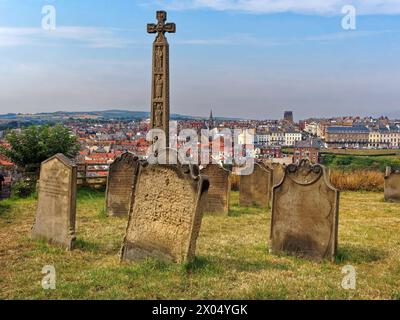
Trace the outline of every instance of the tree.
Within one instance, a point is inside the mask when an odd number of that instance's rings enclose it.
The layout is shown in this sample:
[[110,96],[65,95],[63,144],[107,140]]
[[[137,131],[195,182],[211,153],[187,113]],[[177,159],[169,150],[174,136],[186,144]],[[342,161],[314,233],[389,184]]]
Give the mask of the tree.
[[72,135],[70,129],[59,124],[52,127],[48,125],[42,126],[31,126],[21,130],[20,132],[14,130],[6,136],[6,140],[11,146],[10,148],[0,147],[0,154],[2,154],[8,158],[26,172],[34,172],[38,173],[41,162],[53,156],[58,153],[62,153],[66,156],[72,158],[78,154],[80,148],[76,137]]

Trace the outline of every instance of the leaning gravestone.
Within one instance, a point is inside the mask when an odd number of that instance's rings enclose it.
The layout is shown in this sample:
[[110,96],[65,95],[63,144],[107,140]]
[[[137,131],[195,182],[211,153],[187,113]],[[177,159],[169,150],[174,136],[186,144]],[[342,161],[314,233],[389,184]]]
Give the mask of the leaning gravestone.
[[239,202],[240,206],[251,206],[256,205],[263,208],[267,208],[269,206],[270,198],[270,192],[272,185],[272,172],[259,163],[255,163],[253,173],[249,175],[244,175],[240,176],[240,191]]
[[204,212],[220,214],[228,214],[230,206],[230,195],[231,187],[230,172],[217,164],[208,164],[205,168],[201,170],[201,174],[207,176],[209,180],[210,186],[207,195],[204,200],[203,205],[203,210]]
[[106,211],[109,216],[124,216],[129,214],[129,211],[131,199],[133,182],[137,167],[137,157],[128,151],[117,158],[110,166],[107,183],[106,200]]
[[394,169],[390,167],[387,167],[386,170],[384,189],[385,201],[387,201],[400,202],[400,169],[398,170]]
[[331,185],[325,168],[320,165],[311,165],[308,160],[302,160],[298,165],[292,164],[286,168],[285,175],[281,183],[273,188],[272,220],[271,225],[271,238],[272,252],[277,253],[282,251],[307,257],[314,259],[333,259],[336,253],[337,248],[338,226],[339,192]]
[[62,154],[58,154],[41,163],[40,177],[38,189],[38,204],[35,223],[32,230],[32,239],[44,239],[51,243],[57,244],[71,251],[76,240],[75,233],[76,202],[77,168],[69,159]]
[[121,260],[142,260],[148,258],[156,258],[180,263],[190,261],[194,259],[197,238],[199,234],[202,218],[200,203],[208,188],[208,180],[199,175],[198,167],[192,166],[150,164],[143,162],[139,166],[134,185],[134,191],[127,229],[122,250]]

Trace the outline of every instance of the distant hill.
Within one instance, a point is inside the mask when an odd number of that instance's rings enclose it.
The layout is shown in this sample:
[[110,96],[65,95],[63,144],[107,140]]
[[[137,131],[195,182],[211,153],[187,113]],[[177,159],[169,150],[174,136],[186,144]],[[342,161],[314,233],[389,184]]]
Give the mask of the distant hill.
[[384,116],[386,116],[390,119],[395,119],[400,120],[400,111],[395,111],[393,112],[388,112],[384,113]]
[[6,114],[0,115],[0,119],[15,119],[17,115],[18,114],[13,113],[10,113]]
[[[7,120],[58,120],[71,118],[75,118],[90,117],[97,118],[105,120],[120,119],[128,120],[132,119],[145,119],[150,117],[150,113],[143,111],[115,110],[107,110],[103,111],[92,111],[72,112],[60,111],[48,113],[24,114],[18,114],[12,113],[1,115],[0,113],[0,119]],[[171,120],[201,120],[206,119],[206,117],[202,117],[186,115],[176,114],[171,114]],[[216,117],[215,120],[239,120],[241,119],[233,118]]]

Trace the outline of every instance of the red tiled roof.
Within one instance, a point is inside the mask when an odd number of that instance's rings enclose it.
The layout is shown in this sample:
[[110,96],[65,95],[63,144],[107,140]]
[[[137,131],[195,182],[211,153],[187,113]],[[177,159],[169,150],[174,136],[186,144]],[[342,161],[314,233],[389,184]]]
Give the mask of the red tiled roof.
[[108,160],[104,159],[100,159],[96,160],[85,160],[85,164],[108,164]]
[[3,166],[8,166],[10,167],[14,166],[14,163],[4,160],[1,160],[0,158],[0,165]]
[[113,153],[93,153],[87,156],[93,159],[115,159],[116,155]]

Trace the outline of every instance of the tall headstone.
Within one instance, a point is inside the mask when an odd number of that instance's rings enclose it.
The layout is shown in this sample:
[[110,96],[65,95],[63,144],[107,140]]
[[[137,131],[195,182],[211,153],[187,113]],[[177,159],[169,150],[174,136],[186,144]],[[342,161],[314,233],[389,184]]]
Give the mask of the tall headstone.
[[395,169],[387,166],[386,171],[384,186],[384,191],[385,201],[400,202],[400,169]]
[[129,213],[134,177],[137,167],[137,157],[128,151],[120,156],[110,165],[107,183],[106,200],[106,211],[109,216],[127,216]]
[[190,261],[194,258],[197,238],[199,234],[202,218],[202,213],[200,205],[202,199],[206,193],[209,185],[207,179],[199,175],[198,168],[194,166],[168,165],[151,165],[147,163],[140,163],[134,186],[134,194],[129,216],[129,220],[122,250],[121,260],[142,260],[148,258],[153,258],[180,263]]
[[228,214],[230,206],[230,199],[231,185],[230,172],[217,164],[208,164],[205,168],[201,170],[202,175],[207,176],[209,180],[210,186],[206,197],[203,204],[204,212],[218,214]]
[[[147,32],[153,34],[158,33],[153,44],[153,55],[152,78],[151,116],[151,129],[161,129],[164,131],[166,138],[166,143],[165,147],[169,147],[169,122],[170,118],[169,75],[169,45],[165,33],[176,33],[176,25],[173,23],[166,23],[167,17],[167,13],[164,11],[157,11],[156,17],[158,22],[155,24],[147,24]],[[156,140],[160,137],[153,137],[153,140]]]
[[282,180],[284,176],[285,172],[285,166],[279,163],[272,163],[273,173],[273,185],[275,185],[279,184]]
[[32,239],[44,239],[51,243],[61,246],[71,251],[76,240],[75,233],[76,205],[77,168],[69,159],[62,154],[58,154],[41,163],[40,177],[38,189],[38,203],[35,223],[32,229]]
[[269,170],[260,163],[255,163],[253,173],[249,175],[244,175],[240,176],[240,187],[239,202],[240,206],[251,206],[255,205],[264,208],[268,208],[270,201],[271,190],[273,181],[273,175],[271,170]]
[[338,232],[339,193],[331,184],[325,168],[320,165],[311,165],[308,160],[302,160],[298,165],[292,164],[286,168],[285,175],[281,183],[273,188],[271,235],[272,252],[286,252],[318,260],[323,259],[333,260],[337,250]]
[[260,165],[267,171],[268,171],[271,177],[271,183],[269,185],[269,202],[271,202],[272,198],[272,192],[274,184],[273,182],[274,176],[274,169],[272,165],[273,164],[268,164],[264,162],[259,162]]

